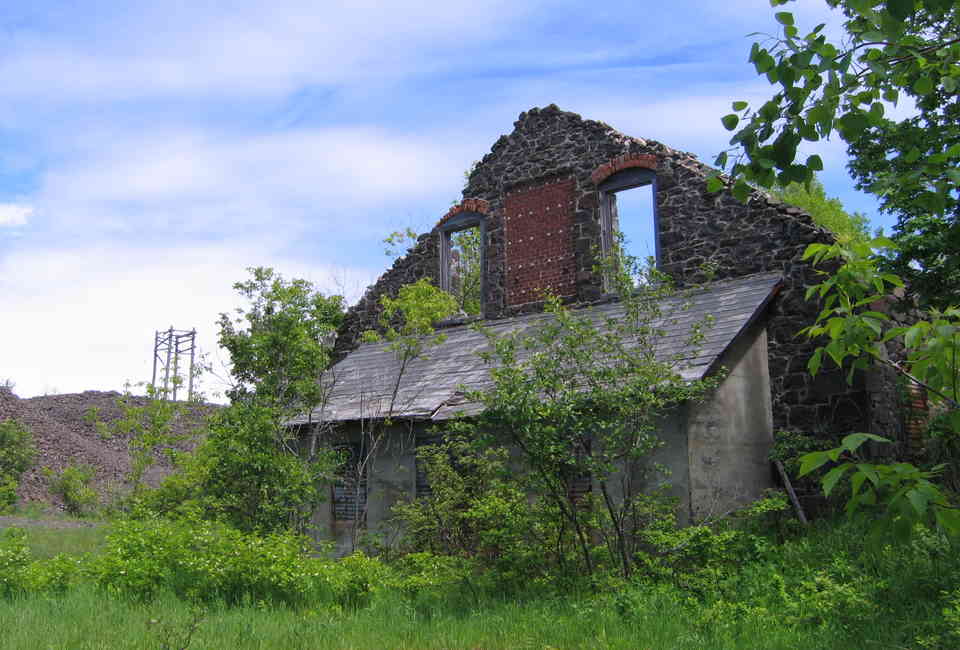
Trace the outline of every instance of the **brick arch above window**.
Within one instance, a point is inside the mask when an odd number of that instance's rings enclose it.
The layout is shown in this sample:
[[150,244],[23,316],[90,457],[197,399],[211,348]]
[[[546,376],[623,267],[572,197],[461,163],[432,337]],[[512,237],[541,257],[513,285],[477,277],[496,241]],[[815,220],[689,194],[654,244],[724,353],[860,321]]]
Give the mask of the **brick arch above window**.
[[650,154],[644,154],[634,153],[632,154],[624,154],[598,166],[591,174],[591,178],[595,185],[599,185],[605,181],[614,174],[625,169],[638,168],[652,170],[656,170],[658,162],[657,156]]
[[455,217],[463,213],[471,213],[486,216],[490,213],[489,202],[483,199],[473,198],[468,198],[448,209],[448,212],[437,222],[436,227],[443,227]]

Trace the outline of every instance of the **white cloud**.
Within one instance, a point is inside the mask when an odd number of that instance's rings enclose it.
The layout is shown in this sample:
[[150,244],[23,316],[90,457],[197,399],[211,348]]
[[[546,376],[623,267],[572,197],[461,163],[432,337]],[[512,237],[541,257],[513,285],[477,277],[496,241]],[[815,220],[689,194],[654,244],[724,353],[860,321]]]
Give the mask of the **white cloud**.
[[355,82],[363,78],[394,78],[416,70],[418,62],[432,59],[431,52],[485,38],[503,29],[512,19],[529,11],[532,3],[512,3],[505,0],[434,2],[395,2],[361,1],[316,3],[308,0],[277,0],[273,2],[239,2],[227,9],[218,3],[182,3],[178,5],[133,2],[98,25],[84,29],[88,16],[76,16],[81,24],[71,40],[58,31],[54,38],[24,33],[14,40],[11,53],[0,60],[0,75],[8,80],[0,95],[63,100],[67,98],[128,99],[174,95],[216,96],[259,95],[288,91],[303,84]]
[[0,203],[0,227],[22,226],[26,224],[29,217],[35,212],[33,206],[13,203]]
[[[105,232],[183,234],[215,232],[220,236],[238,232],[286,230],[292,237],[299,228],[316,227],[335,219],[343,232],[358,233],[371,224],[360,215],[428,199],[439,193],[455,196],[462,181],[462,172],[475,154],[458,139],[431,133],[406,134],[375,127],[301,129],[261,134],[214,134],[197,129],[171,128],[145,134],[103,128],[74,137],[65,147],[70,150],[44,175],[40,190],[32,199],[42,207],[48,226],[62,233]],[[353,216],[348,223],[341,222],[345,215]]]
[[[15,380],[17,393],[23,397],[42,393],[54,386],[60,393],[88,390],[121,390],[126,381],[149,381],[152,368],[151,350],[155,331],[173,326],[179,329],[198,328],[198,345],[208,353],[216,350],[215,320],[220,312],[228,312],[241,304],[231,285],[246,276],[246,266],[273,266],[287,277],[304,277],[328,293],[345,292],[354,300],[375,275],[363,268],[337,268],[323,264],[306,264],[284,257],[262,244],[199,245],[163,250],[145,248],[133,249],[105,244],[94,248],[20,251],[0,260],[0,341],[4,341],[0,377]],[[222,389],[215,379],[208,379],[203,387],[209,391]]]

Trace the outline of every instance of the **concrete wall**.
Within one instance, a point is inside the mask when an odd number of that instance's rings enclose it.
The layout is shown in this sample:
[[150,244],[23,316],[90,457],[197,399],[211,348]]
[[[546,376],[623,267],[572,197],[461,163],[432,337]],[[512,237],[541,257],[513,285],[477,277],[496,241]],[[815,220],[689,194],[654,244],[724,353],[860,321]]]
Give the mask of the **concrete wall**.
[[[413,498],[415,490],[415,433],[425,429],[426,425],[394,425],[386,431],[382,442],[373,456],[368,467],[366,512],[363,530],[389,538],[391,531],[384,525],[394,504],[401,498]],[[351,520],[338,520],[334,519],[333,490],[330,486],[323,502],[319,503],[311,518],[309,534],[317,541],[331,541],[335,544],[334,552],[339,556],[351,553],[354,549],[355,522]],[[339,433],[337,442],[355,442],[360,440],[358,425],[347,424]]]
[[767,455],[773,441],[773,421],[770,397],[766,328],[755,326],[727,351],[720,361],[729,372],[720,385],[705,402],[689,405],[687,424],[690,483],[690,513],[694,521],[721,514],[758,497],[765,488],[773,487],[773,480]]

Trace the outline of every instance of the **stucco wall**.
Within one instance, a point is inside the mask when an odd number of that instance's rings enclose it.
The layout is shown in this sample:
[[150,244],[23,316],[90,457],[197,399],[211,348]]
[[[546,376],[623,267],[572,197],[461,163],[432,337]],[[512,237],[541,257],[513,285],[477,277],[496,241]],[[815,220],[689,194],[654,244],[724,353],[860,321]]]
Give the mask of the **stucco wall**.
[[691,404],[688,409],[687,429],[690,484],[690,514],[694,520],[720,515],[759,496],[765,488],[774,486],[768,454],[773,440],[773,422],[770,398],[766,330],[755,325],[752,330],[743,335],[725,354],[721,361],[728,374],[708,399],[698,404]]

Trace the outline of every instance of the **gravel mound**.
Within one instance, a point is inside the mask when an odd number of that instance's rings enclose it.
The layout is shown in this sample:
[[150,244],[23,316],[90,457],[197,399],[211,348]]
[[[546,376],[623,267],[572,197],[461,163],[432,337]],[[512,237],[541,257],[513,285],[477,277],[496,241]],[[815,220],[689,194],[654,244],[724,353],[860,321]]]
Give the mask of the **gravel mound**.
[[[49,492],[43,467],[59,472],[69,465],[89,464],[95,468],[94,486],[103,500],[111,494],[124,492],[127,487],[125,478],[130,469],[130,458],[125,437],[102,438],[85,415],[93,408],[99,409],[99,420],[107,422],[118,419],[122,414],[115,401],[122,395],[117,392],[87,391],[83,393],[55,395],[21,399],[9,390],[0,388],[0,420],[13,419],[18,421],[32,433],[38,452],[36,464],[21,477],[18,493],[22,502],[43,502],[63,508],[60,500]],[[173,429],[178,433],[196,432],[207,416],[219,407],[212,405],[185,405],[187,409],[174,424]],[[158,456],[157,462],[147,471],[146,481],[154,486],[173,469],[165,458]],[[147,402],[146,397],[135,397],[131,400],[140,407]],[[183,449],[189,449],[195,442],[178,445]]]

